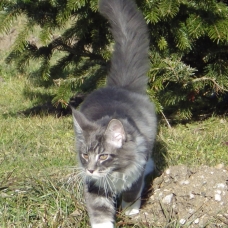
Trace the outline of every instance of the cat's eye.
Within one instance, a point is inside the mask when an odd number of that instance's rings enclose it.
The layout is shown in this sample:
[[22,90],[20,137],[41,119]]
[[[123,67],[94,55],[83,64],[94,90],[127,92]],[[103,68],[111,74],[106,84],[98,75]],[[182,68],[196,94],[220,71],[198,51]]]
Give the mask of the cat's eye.
[[108,159],[108,155],[107,154],[103,154],[99,156],[99,160],[103,161]]
[[82,156],[85,160],[88,160],[89,156],[87,153],[83,153]]

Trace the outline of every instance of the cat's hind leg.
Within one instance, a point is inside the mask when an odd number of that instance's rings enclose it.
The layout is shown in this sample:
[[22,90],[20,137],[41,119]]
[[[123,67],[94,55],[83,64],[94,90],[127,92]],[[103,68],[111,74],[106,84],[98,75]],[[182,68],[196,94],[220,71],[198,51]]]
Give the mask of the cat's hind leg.
[[150,158],[147,162],[144,172],[144,174],[134,183],[130,189],[122,193],[122,208],[125,214],[129,216],[131,215],[138,214],[141,204],[141,194],[144,187],[144,182],[145,176],[152,172],[154,172],[153,171],[155,167],[153,160]]
[[122,197],[122,208],[123,212],[127,215],[133,215],[139,213],[139,211],[141,204],[141,194],[143,187],[144,176],[142,176],[133,184],[129,190],[123,192]]

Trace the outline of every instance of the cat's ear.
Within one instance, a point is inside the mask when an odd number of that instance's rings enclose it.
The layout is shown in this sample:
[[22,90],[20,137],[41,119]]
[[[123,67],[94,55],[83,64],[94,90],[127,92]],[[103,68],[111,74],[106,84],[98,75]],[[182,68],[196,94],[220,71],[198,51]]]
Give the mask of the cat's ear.
[[107,142],[116,148],[121,148],[123,144],[123,143],[126,139],[126,136],[124,128],[122,124],[119,120],[115,119],[112,119],[109,123],[105,132],[105,134]]
[[73,120],[76,132],[78,137],[82,139],[85,135],[90,134],[88,133],[97,129],[97,125],[90,121],[80,112],[72,108],[72,112]]

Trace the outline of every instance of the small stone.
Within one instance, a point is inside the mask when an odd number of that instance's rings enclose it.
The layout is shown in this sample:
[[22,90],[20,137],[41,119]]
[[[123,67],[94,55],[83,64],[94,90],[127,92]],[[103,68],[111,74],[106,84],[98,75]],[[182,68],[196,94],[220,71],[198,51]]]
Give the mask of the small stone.
[[225,184],[221,183],[220,183],[215,186],[218,188],[225,188]]
[[215,189],[215,193],[221,195],[222,191],[217,189],[216,191]]
[[180,219],[179,223],[182,225],[184,225],[186,222],[186,220],[184,219]]
[[219,194],[215,194],[215,201],[221,201],[221,195]]
[[199,223],[199,218],[198,218],[194,220],[194,223],[197,224]]
[[187,210],[189,211],[188,212],[191,214],[192,214],[196,211],[192,208],[191,208]]
[[162,203],[166,204],[170,204],[172,200],[173,196],[173,194],[170,194],[166,196],[162,199]]
[[164,172],[168,175],[172,172],[170,171],[172,170],[168,169]]
[[188,180],[184,180],[179,183],[182,185],[187,185],[191,182]]
[[194,199],[195,197],[195,195],[191,193],[190,192],[189,197],[190,199]]

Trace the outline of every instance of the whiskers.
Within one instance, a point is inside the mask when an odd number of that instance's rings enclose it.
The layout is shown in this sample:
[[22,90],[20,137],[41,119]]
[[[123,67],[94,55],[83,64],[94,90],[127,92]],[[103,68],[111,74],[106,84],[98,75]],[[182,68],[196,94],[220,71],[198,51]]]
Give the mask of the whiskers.
[[110,174],[108,173],[107,173],[104,178],[105,187],[104,185],[104,187],[108,189],[109,189],[110,193],[111,191],[112,196],[116,194],[116,190],[114,181],[112,179]]
[[112,175],[108,173],[106,174],[99,179],[96,183],[99,189],[99,193],[104,196],[108,199],[110,200],[111,199],[114,203],[114,199],[116,195],[116,191],[115,184],[111,176]]
[[129,188],[132,184],[138,174],[143,171],[144,167],[135,161],[132,166],[128,173],[122,173],[114,171],[110,168],[107,170],[101,171],[97,171],[96,176],[88,175],[84,167],[67,167],[67,169],[71,170],[71,173],[67,175],[64,179],[64,188],[69,191],[73,192],[73,193],[80,201],[84,198],[83,193],[84,184],[91,186],[95,184],[98,189],[98,194],[104,196],[108,199],[112,198],[114,199],[118,194],[124,190]]
[[103,189],[103,193],[106,197],[110,197],[110,196],[115,198],[116,196],[117,195],[123,190],[124,186],[127,181],[127,176],[123,174],[119,173],[116,173],[111,171],[111,172],[106,173],[98,182],[97,180],[97,185],[99,188],[99,190]]
[[62,187],[64,187],[66,190],[71,191],[75,194],[76,192],[76,198],[80,199],[84,198],[82,197],[83,193],[83,186],[86,176],[84,168],[80,167],[68,167],[66,168],[71,170],[73,171],[64,178],[64,183]]

